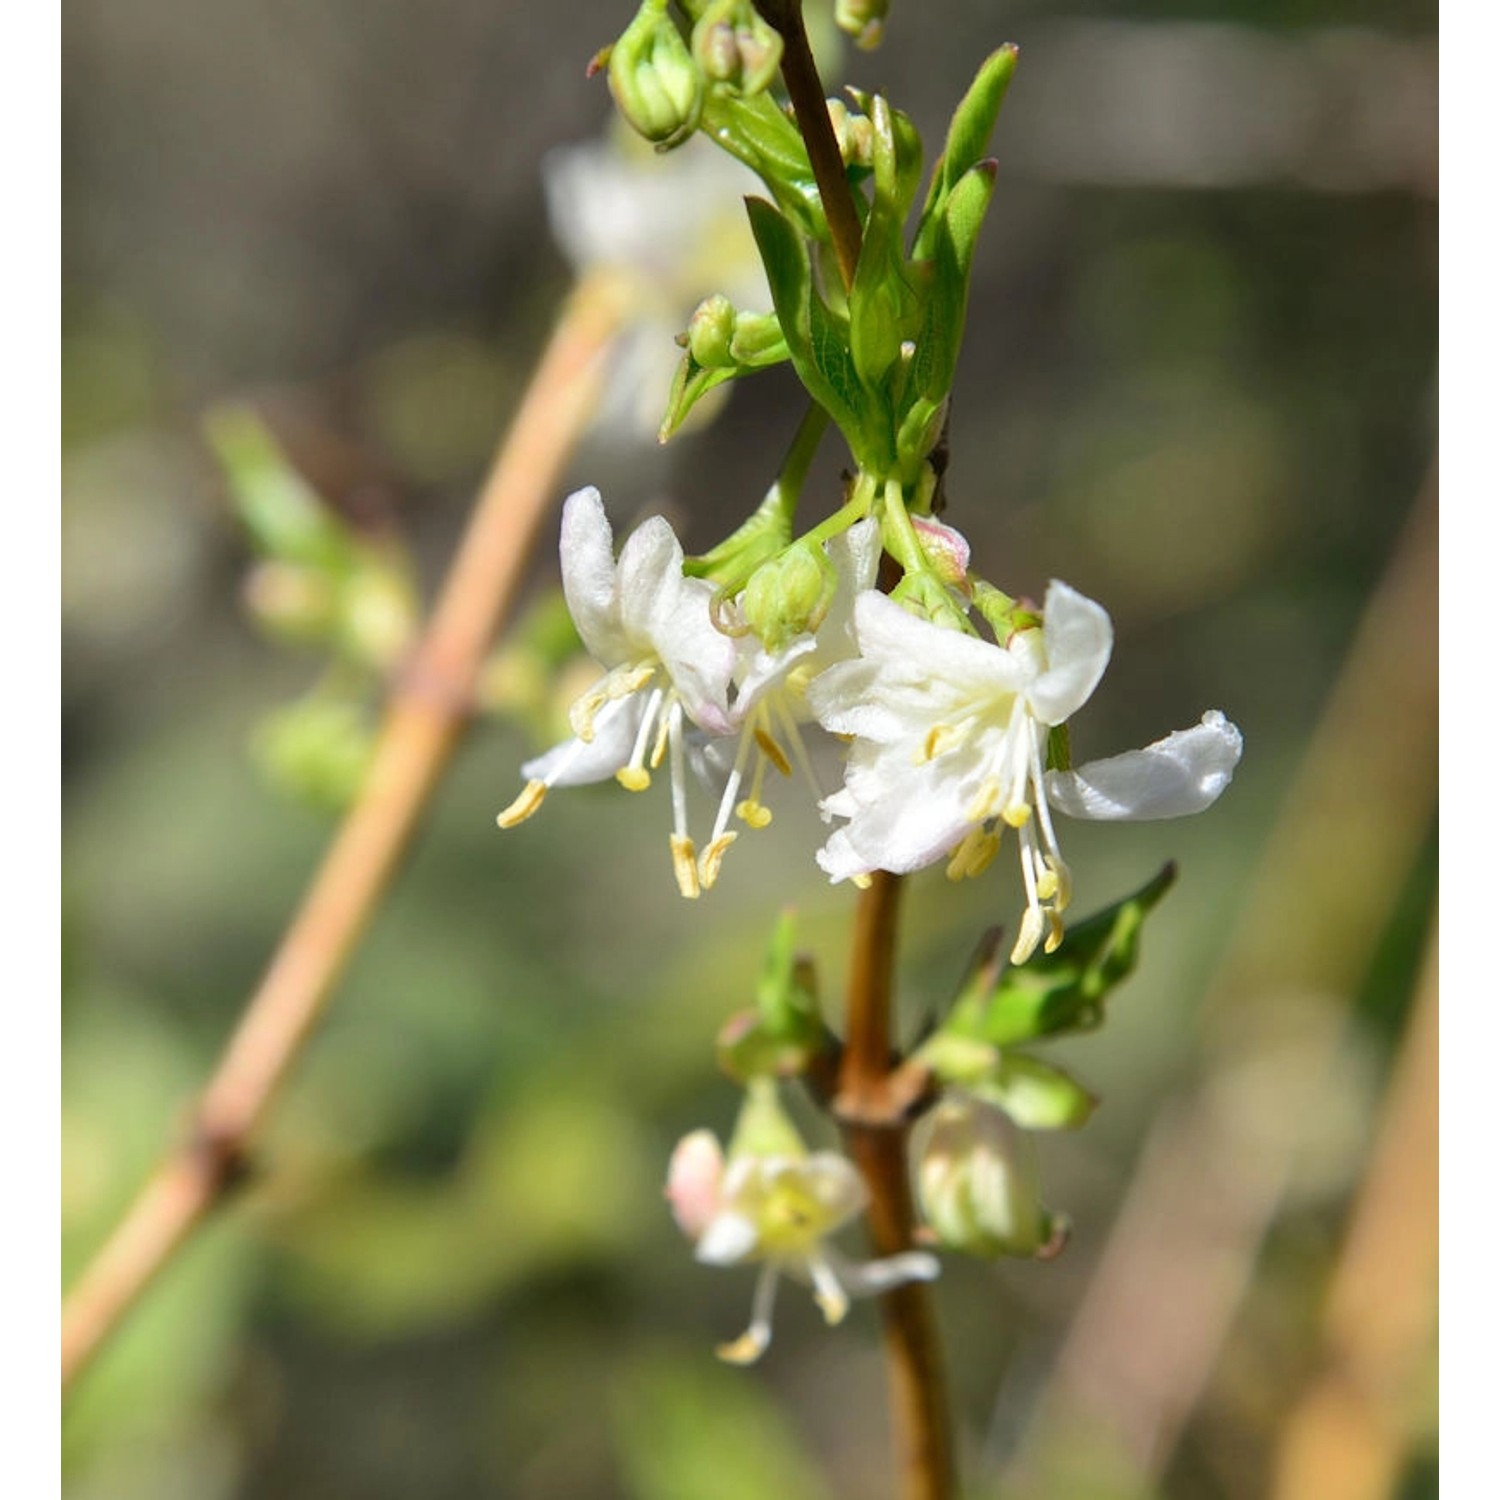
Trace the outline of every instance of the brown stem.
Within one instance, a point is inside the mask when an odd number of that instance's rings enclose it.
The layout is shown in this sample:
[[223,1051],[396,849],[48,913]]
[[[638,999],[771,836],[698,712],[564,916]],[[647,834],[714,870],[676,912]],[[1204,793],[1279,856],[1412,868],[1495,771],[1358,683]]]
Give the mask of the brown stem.
[[803,20],[801,0],[755,0],[760,13],[782,37],[784,46],[781,69],[819,191],[845,289],[852,287],[860,255],[862,230],[839,148],[828,113],[826,96],[813,56]]
[[[858,901],[847,1002],[845,1047],[841,1063],[836,1107],[848,1149],[871,1193],[868,1217],[873,1247],[881,1257],[911,1249],[915,1222],[907,1166],[908,1094],[893,1086],[890,1022],[900,876],[876,871]],[[954,1492],[954,1467],[945,1382],[935,1317],[926,1287],[909,1283],[886,1294],[882,1301],[888,1371],[904,1500],[950,1500]]]
[[526,558],[563,466],[588,417],[604,350],[618,326],[624,305],[620,287],[610,278],[582,282],[567,305],[478,499],[423,638],[392,694],[369,775],[309,887],[193,1113],[184,1143],[161,1163],[68,1297],[63,1310],[63,1385],[76,1377],[175,1252],[245,1171],[250,1137],[319,1017],[393,875],[463,730],[488,646],[516,590]]

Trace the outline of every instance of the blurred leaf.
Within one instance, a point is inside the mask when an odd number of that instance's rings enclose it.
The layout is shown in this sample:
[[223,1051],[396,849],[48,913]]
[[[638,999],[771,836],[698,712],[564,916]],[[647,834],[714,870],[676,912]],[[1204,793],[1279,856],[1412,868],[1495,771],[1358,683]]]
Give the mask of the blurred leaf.
[[698,1355],[658,1354],[628,1365],[612,1389],[612,1426],[629,1493],[637,1500],[827,1500],[831,1493],[762,1388],[752,1379],[717,1364],[706,1344]]

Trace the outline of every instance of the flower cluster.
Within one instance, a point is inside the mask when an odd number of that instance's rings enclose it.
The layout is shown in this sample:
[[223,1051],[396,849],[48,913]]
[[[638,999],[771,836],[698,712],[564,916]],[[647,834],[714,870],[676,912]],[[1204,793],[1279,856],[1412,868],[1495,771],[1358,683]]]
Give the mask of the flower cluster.
[[[691,898],[713,885],[734,833],[730,820],[761,828],[772,819],[763,797],[766,771],[804,771],[826,820],[841,820],[816,857],[832,880],[860,880],[878,869],[903,874],[943,861],[952,879],[979,874],[992,862],[1008,829],[1015,835],[1026,902],[1011,961],[1060,944],[1071,887],[1052,812],[1090,819],[1169,818],[1202,811],[1226,788],[1241,755],[1240,731],[1217,711],[1145,748],[1071,769],[1055,754],[1056,735],[1098,685],[1112,652],[1113,630],[1105,609],[1060,581],[1050,583],[1040,613],[1013,610],[998,642],[922,617],[873,587],[881,547],[875,520],[860,519],[825,542],[811,582],[785,610],[748,606],[752,585],[730,600],[708,579],[686,576],[681,545],[663,518],[646,520],[614,557],[612,533],[597,489],[572,494],[563,510],[561,553],[564,591],[581,638],[605,673],[571,709],[574,737],[524,766],[526,788],[498,819],[507,829],[532,815],[550,788],[615,778],[631,791],[645,789],[665,759],[671,783],[673,865],[680,891]],[[803,735],[815,723],[846,746],[843,786],[824,795]],[[926,523],[947,593],[961,598],[968,548],[952,530]],[[687,768],[718,797],[718,812],[701,854],[687,827]]]

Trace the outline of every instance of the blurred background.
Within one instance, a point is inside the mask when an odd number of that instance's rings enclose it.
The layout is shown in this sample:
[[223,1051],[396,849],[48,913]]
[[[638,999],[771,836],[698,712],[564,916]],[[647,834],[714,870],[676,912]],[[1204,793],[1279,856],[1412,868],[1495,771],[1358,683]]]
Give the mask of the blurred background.
[[[1142,744],[1219,706],[1244,729],[1246,760],[1220,805],[1188,823],[1063,828],[1080,914],[1133,890],[1172,857],[1182,872],[1103,1031],[1054,1049],[1105,1101],[1084,1131],[1041,1140],[1047,1201],[1074,1219],[1074,1243],[1054,1264],[948,1261],[938,1292],[970,1495],[1197,1499],[1435,1494],[1435,1155],[1429,1148],[1435,887],[1436,9],[1428,3],[895,3],[883,50],[842,60],[847,79],[886,90],[933,145],[983,53],[1014,40],[1023,56],[995,137],[1000,189],[982,240],[953,417],[948,519],[968,533],[979,570],[1016,593],[1061,576],[1111,609],[1116,659],[1072,734],[1083,759]],[[582,69],[629,17],[599,0],[531,8],[455,0],[68,0],[64,34],[64,1281],[74,1278],[162,1150],[211,1065],[331,832],[339,788],[289,776],[265,725],[319,680],[327,658],[268,643],[244,606],[251,550],[202,424],[226,400],[251,405],[317,491],[362,534],[401,539],[429,596],[573,273],[547,225],[542,157],[605,129],[608,91]],[[65,1421],[66,1492],[77,1500],[387,1500],[881,1496],[891,1492],[876,1315],[865,1305],[832,1334],[803,1295],[785,1294],[770,1354],[749,1374],[719,1365],[711,1346],[745,1326],[753,1273],[697,1267],[659,1198],[671,1144],[689,1128],[730,1129],[738,1094],[711,1063],[717,1024],[745,1003],[777,910],[794,902],[830,998],[840,993],[850,897],[816,872],[817,818],[784,795],[773,830],[739,841],[712,896],[685,904],[670,880],[661,800],[599,788],[559,794],[521,830],[495,830],[550,700],[536,689],[517,713],[478,726],[262,1142],[265,1174],[191,1245],[78,1387]],[[758,500],[798,416],[796,385],[784,369],[743,382],[714,424],[661,448],[618,419],[594,429],[568,474],[602,487],[617,525],[665,509],[691,549],[710,546]],[[980,928],[1019,911],[1018,881],[1003,859],[984,881],[912,880],[901,969],[909,1018],[950,995]],[[527,597],[541,606],[557,578],[549,520]],[[840,459],[829,442],[808,505],[829,503]]]

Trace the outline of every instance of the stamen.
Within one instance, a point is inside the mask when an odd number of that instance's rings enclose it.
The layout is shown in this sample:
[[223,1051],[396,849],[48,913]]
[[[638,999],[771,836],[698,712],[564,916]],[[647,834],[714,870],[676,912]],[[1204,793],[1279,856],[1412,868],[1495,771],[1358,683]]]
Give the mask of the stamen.
[[921,748],[913,757],[914,763],[922,764],[931,760],[960,743],[965,737],[964,727],[938,723],[929,730]]
[[873,883],[873,878],[871,874],[867,873],[859,873],[850,877],[851,883],[858,889],[862,891],[870,888]]
[[1044,953],[1049,954],[1055,952],[1062,942],[1064,937],[1064,925],[1060,916],[1055,909],[1048,909],[1045,913],[1049,931],[1044,944]]
[[1060,885],[1057,875],[1051,868],[1045,868],[1039,872],[1036,885],[1038,897],[1044,902],[1049,902],[1057,895]]
[[1002,791],[998,778],[990,777],[983,782],[965,813],[966,819],[977,823],[985,821],[994,815],[998,808],[1001,800]]
[[814,1298],[829,1325],[836,1325],[843,1320],[849,1310],[849,1299],[832,1268],[820,1255],[809,1259],[807,1265],[814,1285]]
[[1034,952],[1042,936],[1044,923],[1040,907],[1029,906],[1023,915],[1017,940],[1011,954],[1011,964],[1018,965],[1025,963]]
[[757,725],[754,731],[755,742],[765,756],[783,776],[790,777],[792,768],[787,756],[780,746],[764,727]]
[[522,791],[507,808],[497,815],[497,825],[504,830],[514,827],[534,814],[541,805],[548,789],[546,782],[534,779],[528,782]]
[[1024,802],[1017,802],[1013,801],[1001,810],[1001,817],[1009,826],[1018,830],[1025,826],[1031,818],[1032,812],[1030,805]]
[[770,824],[773,818],[772,811],[762,803],[752,798],[747,798],[738,803],[735,809],[736,816],[750,827],[756,829],[762,829]]
[[673,833],[669,838],[674,871],[681,895],[688,899],[697,899],[701,893],[695,848],[691,838]]
[[637,792],[647,789],[651,782],[651,773],[641,766],[631,765],[622,768],[615,773],[615,780],[628,791]]
[[741,1336],[729,1343],[717,1347],[716,1352],[720,1358],[737,1365],[751,1364],[763,1354],[771,1340],[771,1321],[778,1278],[777,1268],[769,1262],[762,1266],[753,1296],[751,1324]]
[[735,832],[728,832],[712,839],[698,860],[698,871],[701,888],[705,890],[712,888],[716,882],[725,853],[738,836]]

